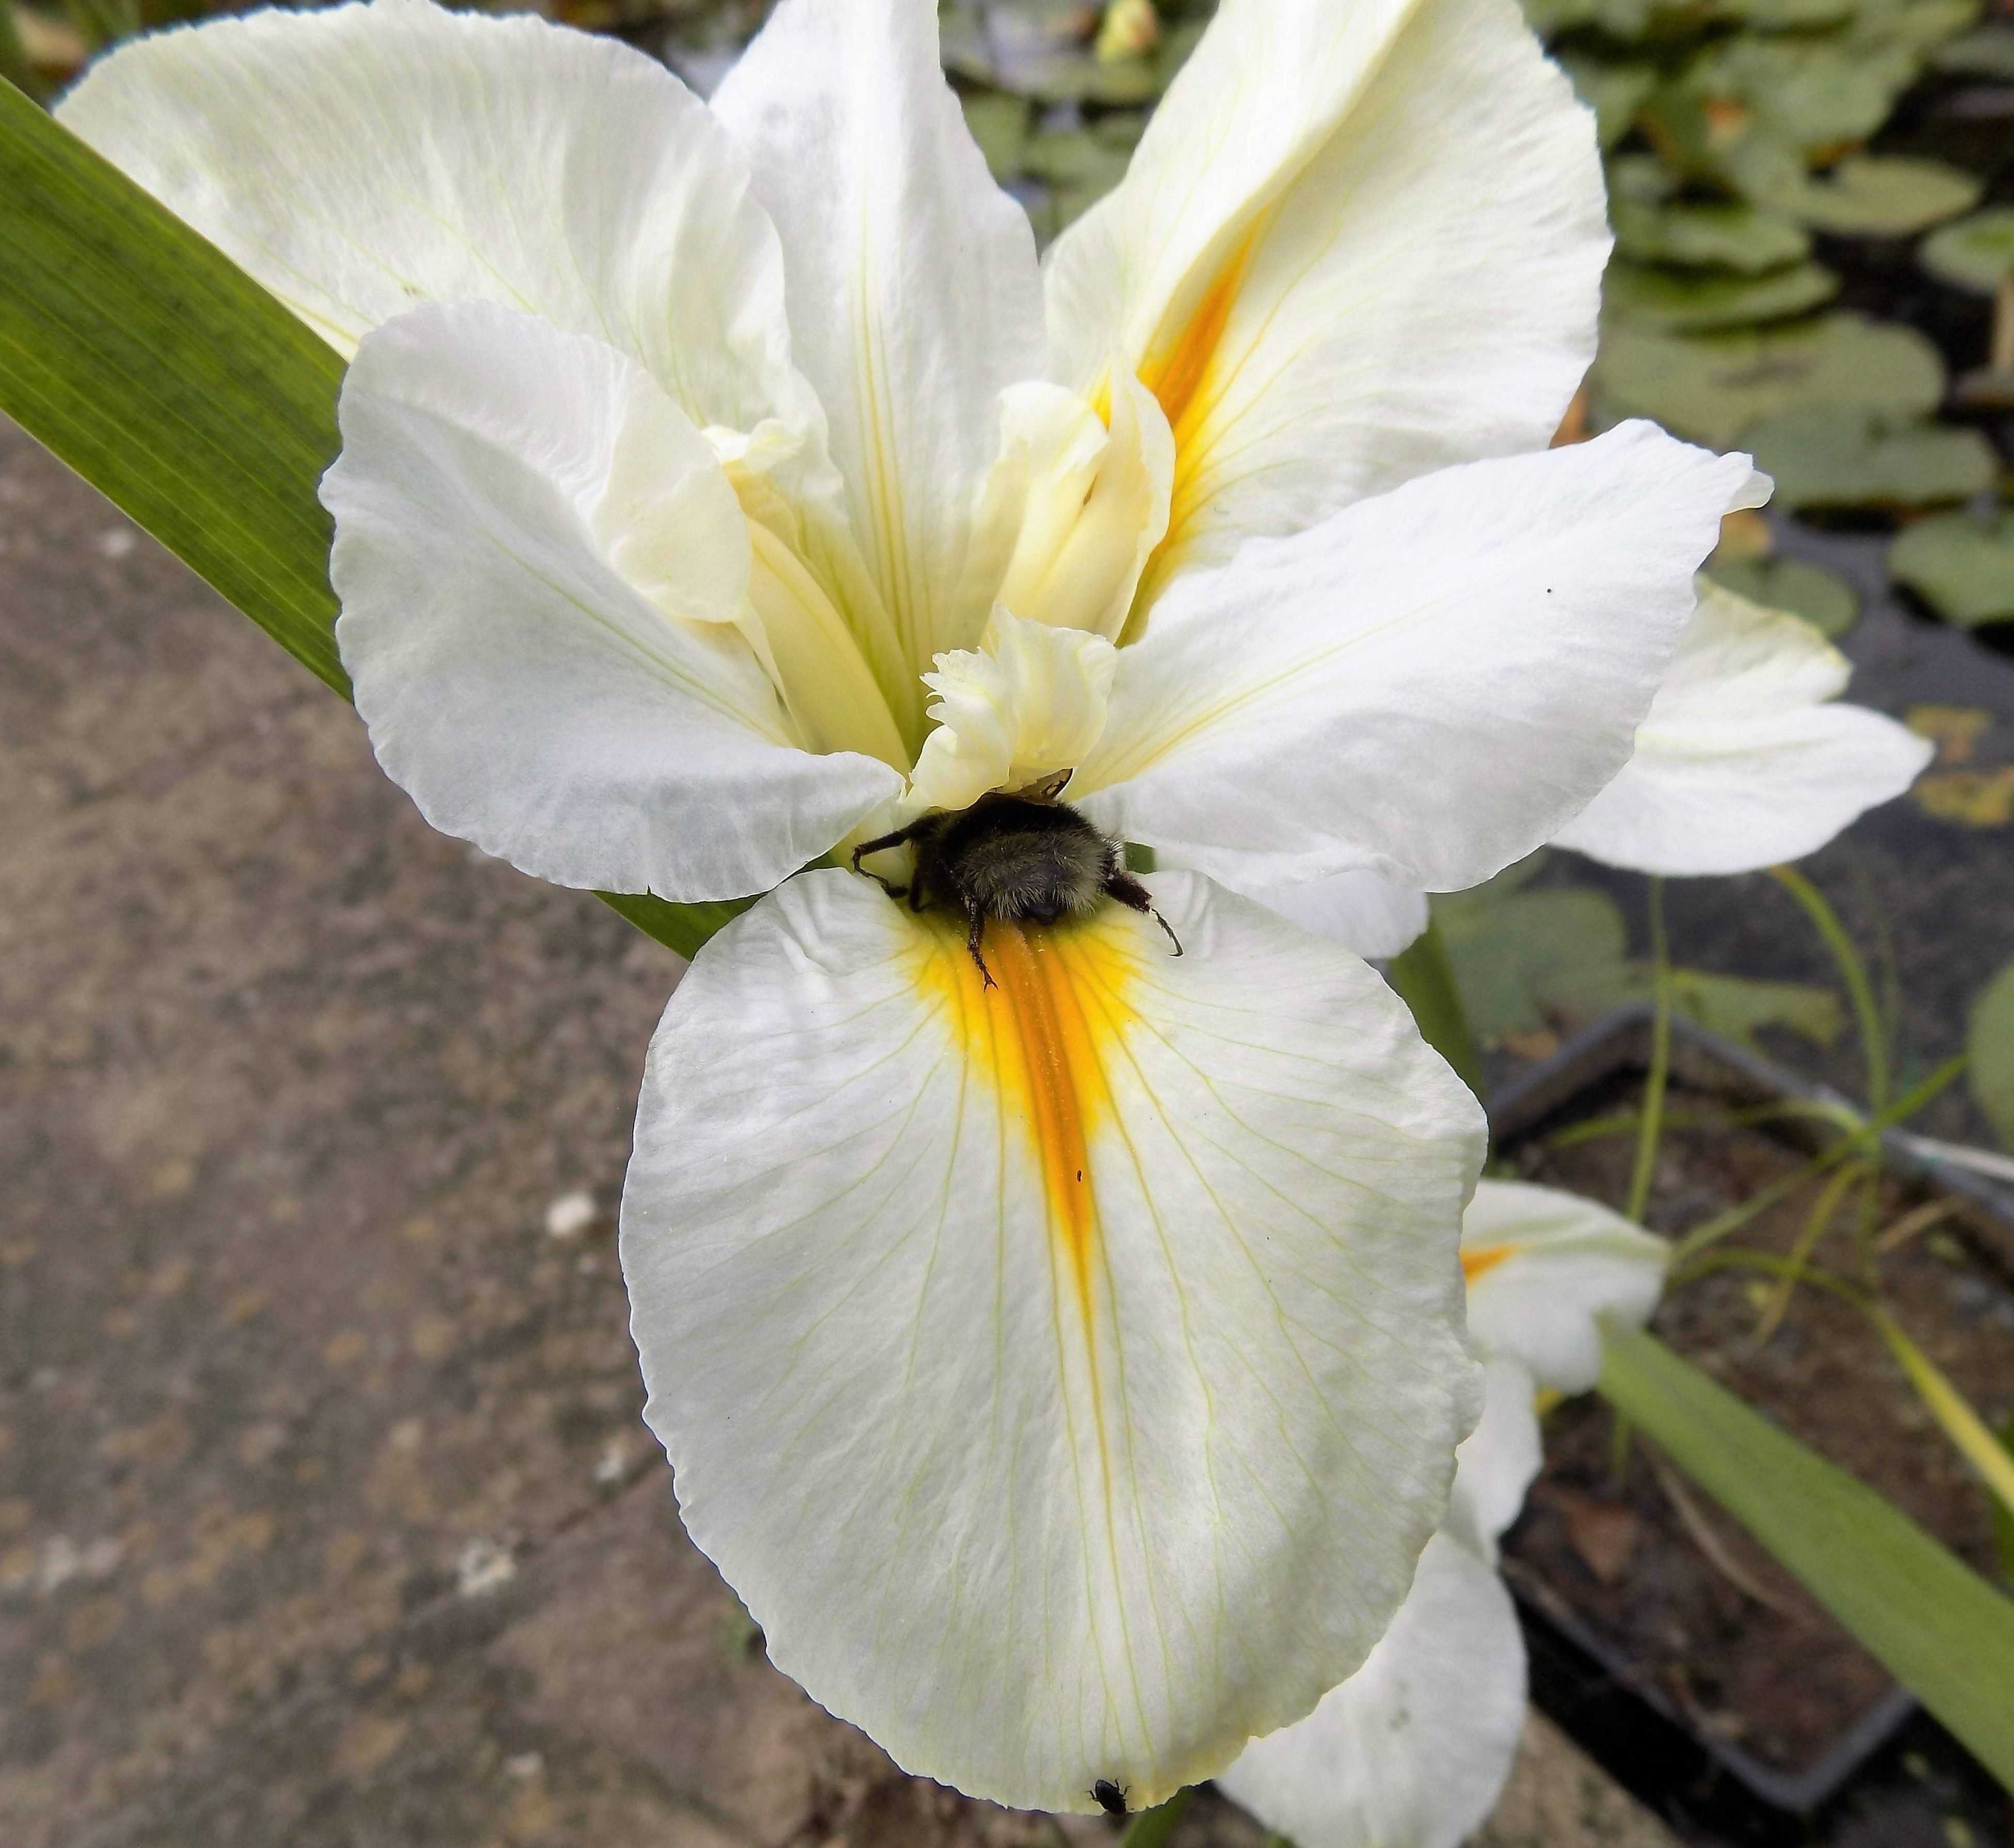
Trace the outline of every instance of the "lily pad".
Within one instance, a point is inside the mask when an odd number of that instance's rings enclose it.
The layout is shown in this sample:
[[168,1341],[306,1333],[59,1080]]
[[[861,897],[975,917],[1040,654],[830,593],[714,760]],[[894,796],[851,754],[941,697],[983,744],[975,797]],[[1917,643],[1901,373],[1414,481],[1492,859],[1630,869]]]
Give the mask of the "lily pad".
[[1611,213],[1619,253],[1636,262],[1722,268],[1751,276],[1801,262],[1810,253],[1810,231],[1790,220],[1743,203],[1660,204],[1611,193]]
[[[1628,957],[1626,928],[1619,907],[1607,893],[1583,886],[1529,889],[1529,882],[1550,856],[1543,850],[1480,888],[1435,898],[1432,907],[1473,1031],[1487,1043],[1499,1043],[1538,1032],[1557,1021],[1574,1024],[1651,994],[1650,965]],[[1840,1003],[1829,989],[1796,983],[1761,981],[1680,967],[1672,971],[1677,1011],[1701,1025],[1749,1043],[1758,1028],[1781,1026],[1829,1046],[1844,1028]]]
[[1925,240],[1917,254],[1922,267],[1937,278],[1955,286],[1989,296],[1997,293],[2001,284],[2014,274],[2014,207],[1998,206],[1977,212],[1943,227]]
[[1636,41],[1648,33],[1656,9],[1655,0],[1524,0],[1524,10],[1532,30],[1549,38],[1579,27],[1593,27],[1609,38],[1626,44]]
[[1984,185],[1976,176],[1939,162],[1912,157],[1856,155],[1840,162],[1826,179],[1811,181],[1782,203],[1789,214],[1815,229],[1840,235],[1900,236],[1912,235],[1969,210],[1980,199]]
[[1619,908],[1607,894],[1588,888],[1517,890],[1535,863],[1528,861],[1482,888],[1434,899],[1432,906],[1473,1032],[1485,1043],[1500,1042],[1506,1034],[1532,1033],[1548,1025],[1547,1012],[1562,994],[1590,991],[1607,992],[1626,981],[1626,930]]
[[1860,0],[1724,0],[1716,9],[1717,17],[1739,20],[1752,27],[1770,31],[1801,31],[1817,30],[1843,23],[1854,17]]
[[1734,448],[1748,426],[1779,412],[1817,406],[1849,406],[1902,418],[1933,412],[1944,397],[1944,371],[1934,347],[1912,328],[1875,322],[1842,310],[1808,322],[1708,336],[1676,334],[1631,322],[1614,323],[1607,330],[1593,375],[1597,421],[1604,427],[1632,414],[1655,418],[1675,433],[1722,450]]
[[1910,798],[1921,811],[1936,820],[1977,830],[1999,830],[2014,822],[2014,764],[1989,770],[1959,770],[1921,775],[1910,790]]
[[1706,152],[1725,149],[1745,133],[1759,131],[1808,152],[1862,141],[1881,127],[1913,73],[1907,59],[1851,49],[1836,40],[1740,34],[1715,42],[1703,51],[1655,98],[1651,111],[1669,131]]
[[1806,312],[1831,299],[1840,286],[1838,276],[1820,265],[1808,263],[1758,275],[1663,268],[1612,261],[1604,279],[1604,309],[1609,315],[1676,332],[1708,332],[1782,319]]
[[[1965,32],[1979,20],[1983,0],[1859,0],[1853,20],[1840,40],[1851,54],[1883,53],[1919,60],[1937,46]],[[1913,62],[1908,66],[1908,81],[1913,81],[1918,65]]]
[[1930,61],[1937,70],[1948,74],[2014,81],[2014,23],[1996,23],[1983,26],[1936,46]]
[[1638,110],[1657,86],[1660,77],[1656,66],[1640,63],[1614,63],[1582,53],[1561,52],[1557,59],[1568,74],[1582,101],[1595,112],[1599,142],[1605,149],[1621,140],[1632,128]]
[[1937,762],[1941,765],[1961,765],[1972,761],[1981,738],[1994,725],[1995,716],[1991,709],[1933,703],[1912,705],[1903,714],[1904,724],[1912,732],[1933,742],[1937,748]]
[[1053,187],[1088,189],[1095,197],[1110,189],[1123,176],[1128,161],[1127,152],[1088,129],[1064,129],[1038,132],[1028,138],[1021,156],[1022,170]]
[[1968,1079],[1974,1098],[2004,1146],[2014,1148],[2014,963],[2008,964],[1976,999],[1970,1010],[1968,1029]]
[[1613,156],[1606,163],[1605,175],[1611,203],[1622,199],[1650,205],[1661,204],[1670,199],[1678,189],[1679,180],[1655,154],[1636,153]]
[[1967,512],[1952,514],[1914,523],[1900,535],[1889,550],[1887,563],[1890,578],[1915,591],[1946,620],[1966,627],[2014,619],[2014,511],[2005,511],[1984,521]]
[[1891,511],[1963,501],[1991,486],[1998,469],[1996,452],[1980,433],[1851,407],[1834,406],[1792,410],[1761,421],[1747,429],[1742,439],[1759,468],[1776,480],[1775,505],[1788,510],[1868,508]]
[[981,92],[960,99],[967,127],[981,151],[994,178],[1003,182],[1020,174],[1022,154],[1029,137],[1029,105],[1024,98],[994,92]]
[[1804,619],[1829,639],[1837,640],[1851,630],[1859,615],[1859,597],[1852,585],[1837,574],[1803,559],[1768,558],[1709,563],[1706,574],[1726,588],[1762,607],[1787,611]]

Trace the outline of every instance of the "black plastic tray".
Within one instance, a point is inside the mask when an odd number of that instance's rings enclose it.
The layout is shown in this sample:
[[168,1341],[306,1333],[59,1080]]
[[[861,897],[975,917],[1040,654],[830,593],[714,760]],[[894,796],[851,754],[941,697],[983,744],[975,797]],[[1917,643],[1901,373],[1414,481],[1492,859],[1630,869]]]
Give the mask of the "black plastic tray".
[[[1745,1840],[1804,1839],[1798,1820],[1832,1803],[1918,1711],[1908,1690],[1894,1684],[1800,1772],[1784,1773],[1697,1726],[1632,1660],[1575,1615],[1550,1589],[1507,1555],[1504,1572],[1518,1602],[1532,1657],[1533,1699],[1629,1787],[1668,1813],[1676,1808]],[[1493,1134],[1499,1145],[1514,1144],[1556,1119],[1579,1115],[1591,1093],[1648,1069],[1651,1010],[1640,1003],[1614,1012],[1499,1092],[1489,1108]],[[1673,1072],[1686,1080],[1758,1102],[1780,1098],[1853,1108],[1849,1100],[1727,1039],[1676,1018],[1672,1023]],[[2004,1243],[1998,1259],[2014,1262],[2014,1191],[1937,1156],[1919,1137],[1893,1130],[1882,1136],[1883,1161],[1891,1172],[1971,1200]]]

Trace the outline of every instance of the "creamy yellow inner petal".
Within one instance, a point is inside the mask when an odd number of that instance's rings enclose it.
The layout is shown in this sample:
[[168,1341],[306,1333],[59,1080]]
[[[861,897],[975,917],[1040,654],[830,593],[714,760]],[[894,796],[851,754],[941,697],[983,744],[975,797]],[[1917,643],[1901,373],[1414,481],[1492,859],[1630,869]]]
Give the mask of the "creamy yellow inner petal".
[[924,920],[923,985],[944,996],[967,1068],[998,1096],[1003,1114],[1040,1174],[1049,1235],[1089,1326],[1099,1252],[1095,1162],[1098,1131],[1114,1114],[1106,1069],[1133,1013],[1128,998],[1134,956],[1124,922],[1109,915],[1049,928],[989,920],[982,950],[995,985],[987,987],[967,950],[963,922],[930,913]]
[[758,521],[747,522],[754,556],[747,593],[769,658],[765,662],[808,750],[821,752],[854,751],[873,756],[906,773],[911,761],[893,716],[858,642],[840,613],[790,547]]

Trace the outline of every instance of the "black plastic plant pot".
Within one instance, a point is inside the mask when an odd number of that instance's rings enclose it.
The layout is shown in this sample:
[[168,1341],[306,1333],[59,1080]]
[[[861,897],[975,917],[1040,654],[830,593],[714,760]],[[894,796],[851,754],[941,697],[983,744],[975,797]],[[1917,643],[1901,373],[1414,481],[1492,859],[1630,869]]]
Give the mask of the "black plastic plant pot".
[[[1693,1839],[1743,1843],[1906,1842],[1949,1839],[1945,1820],[1970,1812],[2004,1826],[2005,1803],[1991,1780],[1733,1522],[1639,1439],[1618,1442],[1612,1413],[1593,1397],[1557,1408],[1546,1419],[1546,1465],[1504,1548],[1504,1568],[1526,1631],[1535,1702],[1627,1786]],[[1661,1337],[1877,1488],[1988,1577],[1998,1570],[1991,1507],[1850,1305],[1801,1291],[1763,1341],[1767,1290],[1753,1272],[1729,1271],[1672,1293],[1653,1323]],[[1905,1131],[1882,1139],[1878,1222],[1904,1235],[1882,1263],[1899,1314],[1989,1412],[2014,1376],[2014,1193]],[[1847,1101],[1730,1041],[1675,1021],[1670,1115],[1650,1218],[1658,1230],[1681,1231],[1800,1166],[1837,1134],[1819,1114]],[[1528,1178],[1613,1202],[1622,1197],[1635,1138],[1586,1133],[1600,1118],[1632,1108],[1649,1062],[1650,1011],[1637,1006],[1612,1015],[1503,1089],[1490,1110],[1498,1156]],[[1808,1189],[1743,1235],[1761,1246],[1808,1230]]]

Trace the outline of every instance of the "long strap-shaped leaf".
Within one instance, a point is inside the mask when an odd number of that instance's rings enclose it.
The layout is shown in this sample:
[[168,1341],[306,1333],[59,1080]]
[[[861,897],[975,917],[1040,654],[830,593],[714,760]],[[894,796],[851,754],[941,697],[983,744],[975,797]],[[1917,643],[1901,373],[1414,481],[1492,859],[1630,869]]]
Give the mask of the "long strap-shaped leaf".
[[[335,407],[344,365],[322,341],[231,260],[9,84],[0,81],[0,407],[192,567],[333,690],[349,694],[332,635],[337,604],[327,576],[332,522],[317,498],[317,484],[339,449]],[[751,900],[679,906],[650,895],[602,895],[631,923],[687,957]]]
[[2014,1788],[2014,1601],[1995,1591],[1887,1501],[1784,1431],[1652,1337],[1633,1331],[1607,1338],[1600,1391],[1783,1563],[2000,1780]]

